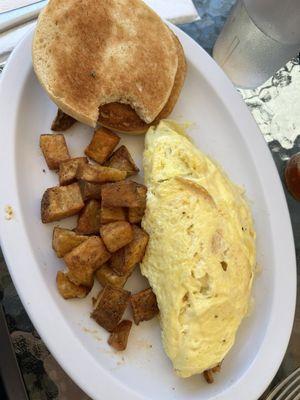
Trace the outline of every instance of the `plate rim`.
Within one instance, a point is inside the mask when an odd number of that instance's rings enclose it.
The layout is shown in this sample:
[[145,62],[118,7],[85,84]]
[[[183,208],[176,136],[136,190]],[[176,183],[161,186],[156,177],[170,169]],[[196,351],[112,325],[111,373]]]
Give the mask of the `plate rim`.
[[[268,147],[250,112],[233,85],[222,70],[198,43],[177,27],[168,23],[179,37],[186,52],[196,54],[191,61],[217,95],[238,128],[252,159],[255,151],[255,162],[257,166],[269,166],[261,169],[258,179],[265,184],[265,199],[271,198],[266,191],[271,190],[274,208],[282,211],[270,216],[275,228],[272,232],[273,243],[284,243],[285,250],[273,249],[278,259],[284,261],[285,268],[274,276],[274,296],[271,306],[270,318],[264,338],[254,360],[243,375],[233,384],[214,397],[217,400],[238,400],[244,387],[243,399],[248,400],[255,400],[261,395],[276,373],[284,356],[291,333],[294,319],[296,300],[296,266],[295,249],[290,218],[284,193],[278,172]],[[46,293],[51,309],[56,311],[55,314],[65,332],[71,335],[67,342],[72,342],[72,352],[76,353],[75,349],[84,351],[89,367],[85,372],[76,366],[76,358],[67,352],[68,357],[61,356],[67,343],[56,339],[56,330],[53,325],[50,329],[47,320],[43,321],[43,311],[36,308],[33,303],[38,300],[34,291],[22,288],[24,276],[16,266],[23,263],[15,251],[14,239],[27,239],[26,232],[19,203],[17,180],[15,168],[15,136],[5,138],[3,133],[0,137],[0,192],[6,194],[0,198],[0,240],[2,251],[14,284],[28,315],[52,354],[67,373],[89,396],[95,399],[105,399],[110,389],[109,396],[110,400],[119,399],[120,393],[133,400],[148,399],[123,384],[100,366],[107,384],[101,391],[96,381],[101,381],[100,377],[95,381],[87,371],[99,366],[76,336],[72,335],[72,331],[60,312],[50,293]],[[30,41],[33,33],[33,28],[25,36],[12,53],[2,74],[0,85],[0,112],[3,122],[2,132],[11,124],[9,131],[14,132],[14,121],[5,118],[15,111],[11,101],[7,102],[6,88],[14,85],[16,81],[14,70],[20,72],[17,65],[18,59]],[[5,220],[3,212],[7,204],[12,205],[17,215],[10,221]],[[279,290],[284,275],[288,295],[283,306],[280,301]],[[27,246],[23,246],[23,260],[26,255],[34,260],[34,256],[29,242]],[[31,58],[25,55],[23,70],[31,66]],[[281,325],[280,335],[272,335],[275,327]],[[257,363],[261,367],[260,374],[256,373]],[[35,275],[39,275],[41,271],[35,271]],[[236,120],[237,112],[241,118]],[[20,75],[24,75],[26,71],[21,71]],[[6,149],[5,153],[1,149]]]

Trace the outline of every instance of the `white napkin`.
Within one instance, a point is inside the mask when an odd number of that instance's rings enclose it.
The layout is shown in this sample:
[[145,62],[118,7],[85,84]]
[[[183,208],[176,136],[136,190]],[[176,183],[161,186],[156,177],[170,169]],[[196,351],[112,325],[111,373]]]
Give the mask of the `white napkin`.
[[[157,12],[162,18],[166,19],[175,24],[189,23],[199,19],[197,11],[192,1],[193,0],[144,0],[147,4]],[[25,23],[4,33],[0,34],[0,64],[5,61],[9,54],[20,40],[34,24],[34,20]],[[9,21],[10,15],[9,13],[0,14],[0,29],[4,27],[5,28]],[[22,9],[22,15],[24,12],[24,21],[28,20],[32,15],[32,8],[29,7]],[[40,10],[35,10],[36,16]],[[38,4],[42,5],[43,1]],[[16,18],[20,18],[19,14]],[[25,14],[27,9],[27,15]],[[20,10],[19,8],[18,15]],[[20,17],[23,18],[23,15]]]
[[197,11],[192,1],[193,0],[143,0],[152,8],[163,18],[175,24],[180,24],[193,22],[199,18]]

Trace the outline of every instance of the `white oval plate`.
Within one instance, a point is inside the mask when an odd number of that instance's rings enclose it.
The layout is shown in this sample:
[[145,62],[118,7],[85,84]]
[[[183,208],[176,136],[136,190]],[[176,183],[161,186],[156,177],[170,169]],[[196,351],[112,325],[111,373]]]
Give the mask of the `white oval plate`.
[[[3,72],[0,95],[1,130],[0,141],[0,231],[2,247],[12,278],[23,303],[36,328],[54,356],[76,383],[93,398],[101,400],[138,399],[256,400],[271,380],[279,366],[285,352],[292,327],[295,303],[296,281],[294,247],[288,210],[278,174],[266,144],[242,99],[221,70],[202,48],[176,27],[172,27],[183,44],[188,62],[188,75],[183,91],[172,117],[195,122],[189,132],[197,145],[221,163],[233,181],[245,187],[252,206],[257,231],[258,261],[262,271],[256,281],[254,290],[255,306],[250,317],[244,321],[238,333],[235,346],[226,358],[214,385],[207,385],[201,376],[183,379],[176,377],[161,346],[159,325],[157,319],[133,327],[127,351],[117,354],[106,343],[108,334],[88,317],[92,307],[91,299],[98,290],[97,284],[87,299],[66,301],[57,294],[55,279],[57,270],[63,268],[63,262],[57,259],[50,247],[53,224],[43,225],[40,220],[40,200],[44,190],[57,184],[57,174],[48,171],[39,147],[39,135],[50,131],[51,122],[56,112],[56,107],[47,97],[35,78],[31,61],[32,31],[17,47]],[[91,137],[92,129],[77,123],[65,136],[72,156],[80,156]],[[123,140],[140,166],[143,147],[143,137],[122,136]],[[125,287],[135,290],[145,287],[146,283],[136,272]],[[11,220],[5,219],[5,206],[11,206],[14,214]],[[60,222],[62,226],[74,226],[74,219]]]

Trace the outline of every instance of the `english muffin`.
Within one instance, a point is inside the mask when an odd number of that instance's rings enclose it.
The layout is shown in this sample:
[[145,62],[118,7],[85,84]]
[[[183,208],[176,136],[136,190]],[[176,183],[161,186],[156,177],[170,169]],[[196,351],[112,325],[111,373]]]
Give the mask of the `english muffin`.
[[33,64],[37,77],[49,96],[62,111],[74,118],[93,127],[100,123],[116,130],[135,133],[144,132],[150,124],[167,115],[172,109],[180,92],[185,74],[185,61],[182,47],[175,36],[153,10],[140,0],[50,0],[39,18],[33,42]]

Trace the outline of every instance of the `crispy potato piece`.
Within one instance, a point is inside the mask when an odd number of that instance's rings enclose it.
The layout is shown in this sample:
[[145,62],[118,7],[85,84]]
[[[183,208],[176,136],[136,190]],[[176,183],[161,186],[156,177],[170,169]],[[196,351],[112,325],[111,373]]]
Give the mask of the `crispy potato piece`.
[[100,201],[94,200],[90,200],[85,206],[81,212],[78,218],[76,229],[75,229],[77,233],[84,234],[91,234],[98,233],[100,228]]
[[133,240],[133,231],[132,227],[128,222],[124,221],[117,221],[104,225],[102,225],[100,229],[100,234],[102,238],[107,249],[112,253],[118,250],[123,247],[129,243]]
[[64,113],[62,110],[58,109],[57,114],[51,126],[51,130],[56,131],[64,131],[68,129],[76,123],[74,122],[77,122],[74,118]]
[[143,258],[145,253],[149,238],[149,235],[142,229],[137,226],[133,225],[133,230],[134,234],[133,241],[127,246],[126,253],[126,263],[129,265],[137,264],[142,261]]
[[214,378],[213,374],[220,372],[221,368],[221,362],[214,367],[203,372],[203,375],[207,383],[211,384],[214,383]]
[[78,158],[73,158],[66,161],[61,162],[59,165],[59,184],[62,185],[67,185],[72,183],[76,181],[76,174],[78,169],[80,165],[83,165],[88,163],[88,161],[86,157],[76,157]]
[[94,272],[110,258],[110,254],[105,247],[102,239],[96,236],[92,236],[64,256],[64,260],[69,270],[68,275],[69,279],[76,285],[83,285],[89,287],[91,287],[93,283],[93,276]]
[[114,149],[118,144],[120,140],[119,136],[107,129],[102,127],[96,130],[95,131],[91,142],[86,149],[85,152],[86,155],[95,161],[101,164],[105,162],[108,157],[110,156]]
[[212,384],[214,381],[213,373],[212,369],[209,369],[205,371],[204,370],[203,375],[207,383]]
[[70,155],[67,146],[64,136],[61,134],[41,134],[40,137],[40,147],[42,151],[49,169],[52,170],[59,170],[59,164],[63,161],[70,159]]
[[77,246],[89,238],[86,236],[79,235],[72,231],[72,230],[61,228],[56,226],[53,231],[52,242],[52,247],[54,251],[55,251],[58,258],[60,258],[72,250]]
[[126,146],[122,145],[117,149],[105,163],[105,165],[114,168],[127,172],[127,176],[131,176],[137,174],[139,171]]
[[84,180],[93,183],[97,183],[114,182],[122,180],[126,178],[126,172],[118,170],[113,168],[96,165],[88,164],[80,167],[77,171],[77,179]]
[[108,285],[106,285],[99,294],[95,304],[95,306],[91,316],[98,324],[111,333],[115,329],[119,322],[127,306],[130,296],[130,292],[120,288],[114,288]]
[[101,204],[100,218],[101,224],[105,224],[117,221],[121,221],[126,220],[126,216],[125,211],[123,208],[119,207],[105,207]]
[[83,180],[79,180],[79,184],[82,195],[84,201],[93,199],[98,200],[102,199],[101,198],[101,184],[93,183],[88,182]]
[[103,185],[101,189],[102,202],[104,206],[117,207],[130,207],[128,208],[137,207],[145,207],[146,203],[146,197],[147,189],[145,186],[129,180],[115,183],[111,183]]
[[137,293],[131,296],[130,301],[133,313],[133,318],[136,325],[140,322],[150,320],[159,313],[159,311],[155,295],[151,288],[148,288]]
[[211,369],[213,373],[217,373],[221,371],[221,363],[217,364],[215,367],[211,368]]
[[126,246],[122,248],[113,254],[110,260],[110,265],[117,275],[123,276],[131,273],[137,264],[142,261],[145,253],[149,238],[148,234],[142,229],[134,225],[133,226],[133,240]]
[[128,208],[128,221],[133,224],[140,223],[145,213],[145,207],[136,207],[134,208]]
[[127,346],[128,338],[132,325],[132,321],[128,320],[123,320],[116,326],[110,335],[109,339],[108,340],[108,344],[118,351],[123,351],[125,350]]
[[46,223],[60,220],[78,213],[84,206],[84,204],[81,193],[79,187],[78,183],[74,183],[66,186],[61,186],[49,188],[44,192],[41,203],[41,218],[43,223]]
[[125,263],[125,259],[126,247],[123,247],[117,251],[112,254],[110,259],[109,261],[109,265],[112,271],[117,275],[121,277],[126,276],[127,276],[127,274],[132,272],[135,266],[135,265],[130,268],[126,268]]
[[110,267],[108,263],[107,263],[103,265],[96,271],[95,276],[97,277],[96,278],[100,284],[104,287],[104,286],[109,285],[113,287],[122,288],[125,284],[129,276],[129,273],[128,275],[120,276],[115,273]]
[[86,297],[89,292],[89,288],[88,288],[84,286],[78,286],[71,282],[66,274],[60,271],[57,272],[56,281],[58,290],[61,295],[64,299],[81,298],[82,298]]

